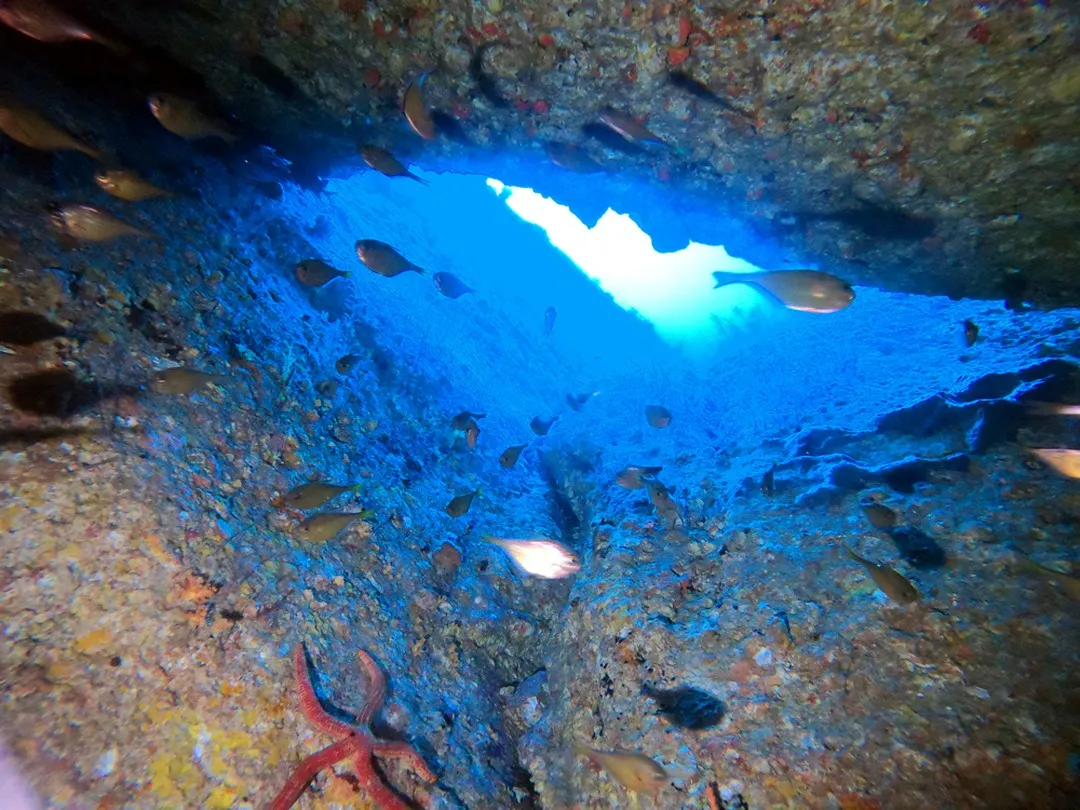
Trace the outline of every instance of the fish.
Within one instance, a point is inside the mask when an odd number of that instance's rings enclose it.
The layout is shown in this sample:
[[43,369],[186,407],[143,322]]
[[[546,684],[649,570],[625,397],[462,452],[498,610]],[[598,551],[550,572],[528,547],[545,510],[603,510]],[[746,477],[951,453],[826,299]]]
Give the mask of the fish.
[[1040,564],[1027,555],[1014,549],[1021,562],[1021,568],[1026,571],[1058,584],[1064,592],[1074,600],[1080,600],[1080,577],[1075,576]]
[[360,519],[367,520],[374,516],[374,511],[366,509],[360,512],[350,513],[340,513],[330,512],[317,514],[306,519],[300,524],[299,531],[301,539],[313,543],[322,543],[335,537],[354,522]]
[[969,319],[963,322],[963,336],[964,344],[969,348],[974,346],[979,337],[979,326]]
[[50,216],[53,226],[65,236],[76,241],[102,242],[126,236],[153,238],[160,238],[155,234],[127,223],[104,210],[93,206],[81,204],[51,204],[45,208]]
[[348,273],[337,269],[320,259],[308,259],[300,262],[295,266],[295,277],[303,285],[313,287],[320,287],[337,278],[347,277]]
[[404,95],[402,107],[404,115],[411,128],[421,137],[427,140],[434,140],[437,133],[434,121],[424,102],[422,91],[422,84],[428,74],[423,72],[419,78],[408,86]]
[[469,449],[475,449],[481,429],[475,420],[470,420],[465,430],[466,442]]
[[335,368],[337,372],[344,375],[350,373],[360,361],[363,358],[359,355],[353,354],[347,354],[338,359],[335,363]]
[[79,140],[69,132],[48,120],[35,110],[13,102],[5,102],[0,105],[0,131],[22,145],[40,151],[75,151],[80,152],[100,162],[106,160],[103,152]]
[[1048,416],[1054,415],[1061,416],[1080,416],[1080,405],[1043,402],[1038,402],[1035,401],[1026,403],[1027,410],[1031,415]]
[[456,299],[468,293],[475,293],[476,290],[468,286],[457,277],[449,272],[438,272],[433,275],[433,280],[437,289],[445,296],[452,299]]
[[527,446],[527,444],[508,447],[499,457],[499,462],[502,467],[508,469],[513,467],[517,462],[522,452]]
[[16,346],[27,346],[61,337],[67,336],[67,330],[40,314],[28,311],[16,310],[0,312],[0,344],[4,344]]
[[642,478],[649,500],[660,517],[671,523],[675,523],[678,518],[678,507],[663,483],[654,478]]
[[407,177],[426,186],[431,184],[411,172],[387,150],[375,145],[368,144],[359,146],[359,153],[367,166],[388,177]]
[[126,46],[92,29],[46,0],[1,0],[0,5],[0,22],[24,35],[41,42],[52,44],[84,41],[99,44],[122,56],[130,52]]
[[682,685],[672,689],[660,689],[643,682],[641,692],[656,702],[660,713],[670,722],[677,726],[694,730],[700,730],[719,724],[725,713],[725,707],[722,701],[704,690]]
[[230,144],[238,143],[239,137],[223,122],[213,118],[202,112],[194,101],[171,93],[154,93],[147,98],[148,104],[153,115],[165,129],[183,138],[190,140],[209,138],[218,138]]
[[760,486],[762,494],[770,498],[775,495],[775,476],[776,466],[775,464],[763,475]]
[[373,239],[366,239],[357,241],[356,248],[358,258],[369,269],[382,276],[389,278],[411,271],[424,275],[425,271],[407,260],[390,245]]
[[576,411],[580,411],[589,400],[595,396],[597,396],[599,392],[591,392],[587,393],[574,395],[570,394],[565,395],[567,403],[572,410]]
[[1074,479],[1080,478],[1080,450],[1055,448],[1030,449],[1038,458],[1063,476]]
[[890,568],[878,565],[862,557],[850,548],[845,548],[849,558],[862,565],[870,575],[877,587],[891,599],[901,604],[910,604],[919,600],[920,594],[913,584],[907,578]]
[[478,46],[470,59],[469,68],[470,75],[477,85],[482,95],[486,98],[496,107],[504,108],[509,106],[509,102],[500,94],[493,78],[483,70],[483,60],[485,53],[494,46],[504,44],[498,41],[491,41]]
[[532,419],[530,423],[530,427],[535,434],[541,436],[547,435],[553,425],[559,419],[558,415],[546,420],[538,416]]
[[870,523],[876,528],[886,530],[894,528],[898,522],[898,515],[896,511],[882,504],[874,502],[861,503],[860,506]]
[[354,484],[339,486],[330,484],[320,481],[313,481],[297,486],[286,493],[283,499],[285,505],[291,508],[303,510],[318,508],[339,495],[358,489],[362,484]]
[[545,311],[543,325],[543,331],[546,336],[550,336],[552,333],[555,321],[558,313],[554,307],[549,306]]
[[603,751],[592,748],[575,741],[574,750],[577,755],[586,757],[605,770],[618,782],[631,791],[649,794],[656,794],[669,783],[669,777],[665,769],[651,759],[639,753],[623,751]]
[[599,119],[604,124],[630,142],[654,144],[668,146],[666,142],[653,133],[644,125],[628,114],[610,107],[604,107],[599,114]]
[[653,478],[661,472],[663,468],[660,466],[649,466],[627,465],[618,472],[615,478],[617,485],[625,489],[632,490],[638,490],[645,487],[645,478]]
[[645,407],[645,414],[648,424],[654,428],[661,429],[668,427],[672,420],[672,415],[670,411],[663,406],[655,405],[650,405]]
[[706,84],[694,78],[684,71],[668,71],[668,79],[670,84],[696,98],[713,104],[728,112],[736,114],[751,125],[751,129],[756,132],[753,116],[746,111],[741,109],[709,88]]
[[209,384],[222,385],[229,380],[224,375],[202,372],[183,367],[174,367],[155,372],[151,381],[151,389],[157,393],[175,395],[184,395],[189,394]]
[[124,169],[100,169],[95,174],[94,179],[97,185],[111,195],[119,199],[130,202],[137,202],[148,199],[173,196],[173,194],[144,179],[136,171]]
[[467,429],[471,421],[484,418],[487,414],[464,411],[453,417],[451,421],[451,427],[455,430],[463,431]]
[[746,284],[757,288],[772,296],[788,309],[804,312],[822,314],[838,312],[854,302],[855,294],[848,283],[827,273],[811,270],[785,270],[748,273],[713,272],[716,283],[714,289],[733,284]]
[[602,172],[605,168],[590,156],[586,152],[580,145],[565,142],[552,141],[545,143],[545,151],[551,161],[556,165],[569,171],[585,174]]
[[534,576],[545,579],[561,579],[572,575],[581,569],[581,562],[575,553],[561,544],[548,538],[514,539],[487,537],[485,541],[500,547],[509,555],[523,575]]
[[445,508],[446,513],[453,518],[457,518],[462,516],[468,512],[475,497],[481,494],[481,489],[478,488],[472,492],[462,495],[457,496],[450,501]]

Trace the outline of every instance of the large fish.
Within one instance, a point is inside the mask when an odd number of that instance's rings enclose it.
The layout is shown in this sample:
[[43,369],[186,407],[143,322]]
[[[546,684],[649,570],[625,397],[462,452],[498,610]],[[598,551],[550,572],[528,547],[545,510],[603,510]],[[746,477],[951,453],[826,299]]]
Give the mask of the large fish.
[[833,313],[843,309],[853,302],[856,295],[848,283],[827,273],[813,270],[792,270],[788,271],[764,271],[753,273],[714,272],[715,289],[732,284],[746,284],[757,288],[769,294],[789,309],[818,314]]
[[370,239],[364,239],[356,242],[356,249],[358,257],[363,264],[374,272],[385,277],[394,277],[405,272],[412,271],[424,275],[425,271],[406,259],[391,246],[381,241]]

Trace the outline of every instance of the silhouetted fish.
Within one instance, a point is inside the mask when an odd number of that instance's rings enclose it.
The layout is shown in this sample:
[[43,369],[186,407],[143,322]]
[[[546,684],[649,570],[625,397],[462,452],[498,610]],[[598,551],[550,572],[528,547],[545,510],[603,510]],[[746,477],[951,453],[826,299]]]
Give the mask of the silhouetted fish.
[[437,272],[433,277],[436,288],[445,296],[452,299],[456,299],[468,293],[475,293],[475,290],[467,285],[454,275],[447,272]]

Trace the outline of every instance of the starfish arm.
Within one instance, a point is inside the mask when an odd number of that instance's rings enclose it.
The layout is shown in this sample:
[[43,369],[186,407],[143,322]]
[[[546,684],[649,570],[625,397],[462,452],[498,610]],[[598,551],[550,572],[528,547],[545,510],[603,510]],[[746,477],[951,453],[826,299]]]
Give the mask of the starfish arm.
[[353,760],[354,770],[361,789],[365,791],[373,804],[379,810],[409,810],[409,808],[393,790],[384,784],[380,776],[375,770],[372,764],[370,750],[362,750],[357,752]]
[[372,719],[382,707],[385,697],[386,686],[385,677],[376,663],[368,653],[362,650],[357,653],[361,664],[368,677],[369,683],[368,695],[363,706],[357,716],[357,725],[369,725]]
[[322,707],[312,685],[309,674],[303,644],[297,645],[294,651],[294,667],[298,696],[301,709],[306,717],[317,729],[337,737],[346,737],[354,734],[358,731],[348,724],[336,719],[327,713]]
[[339,741],[305,758],[289,777],[285,785],[268,806],[266,810],[289,810],[298,800],[317,773],[351,755],[356,749],[356,740],[350,737]]
[[412,745],[404,742],[386,741],[376,741],[372,747],[373,753],[378,757],[404,760],[406,765],[412,769],[424,782],[436,782],[436,777],[421,756]]

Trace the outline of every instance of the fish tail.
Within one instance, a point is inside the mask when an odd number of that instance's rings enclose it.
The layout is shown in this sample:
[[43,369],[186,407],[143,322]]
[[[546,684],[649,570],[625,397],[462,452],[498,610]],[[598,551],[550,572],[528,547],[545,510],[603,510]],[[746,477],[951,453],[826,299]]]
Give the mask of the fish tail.
[[732,284],[741,283],[740,274],[718,271],[714,271],[712,275],[716,282],[714,289],[720,288]]
[[409,267],[409,269],[414,271],[421,275],[425,275],[427,274],[424,268],[418,266],[414,264]]

